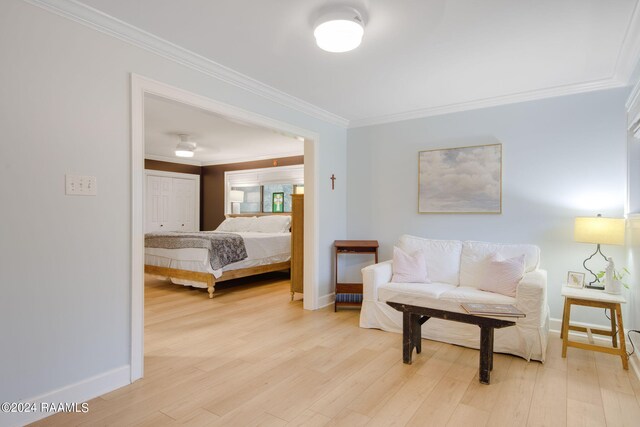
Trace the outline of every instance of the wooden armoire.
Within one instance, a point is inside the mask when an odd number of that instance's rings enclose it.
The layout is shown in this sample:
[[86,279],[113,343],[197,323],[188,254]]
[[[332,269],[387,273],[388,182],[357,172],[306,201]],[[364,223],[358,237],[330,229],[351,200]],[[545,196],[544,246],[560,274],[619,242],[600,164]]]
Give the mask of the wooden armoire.
[[293,300],[295,293],[303,293],[304,267],[304,194],[292,194],[292,213],[291,236],[291,300]]

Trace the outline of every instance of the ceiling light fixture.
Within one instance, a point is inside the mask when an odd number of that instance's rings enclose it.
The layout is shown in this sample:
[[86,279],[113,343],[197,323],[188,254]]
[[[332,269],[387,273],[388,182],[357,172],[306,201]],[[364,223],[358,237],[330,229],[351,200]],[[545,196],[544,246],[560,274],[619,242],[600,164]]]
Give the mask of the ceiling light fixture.
[[349,7],[339,7],[328,12],[322,15],[316,20],[314,34],[318,46],[325,51],[337,53],[350,51],[358,47],[361,43],[364,32],[364,21],[361,14],[356,9]]
[[180,137],[180,141],[176,147],[175,152],[176,157],[184,157],[189,158],[194,156],[194,152],[196,148],[197,144],[195,142],[191,141],[189,135],[182,134],[178,136]]

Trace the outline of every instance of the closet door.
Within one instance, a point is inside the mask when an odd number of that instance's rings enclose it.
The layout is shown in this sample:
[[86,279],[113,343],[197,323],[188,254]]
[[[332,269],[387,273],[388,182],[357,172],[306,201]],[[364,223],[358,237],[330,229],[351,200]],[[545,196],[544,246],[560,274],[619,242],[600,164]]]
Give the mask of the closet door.
[[197,182],[192,179],[173,178],[173,185],[172,217],[171,221],[174,225],[176,230],[183,231],[198,231],[199,224],[196,224],[196,197],[198,197],[198,191]]
[[146,232],[159,231],[166,230],[171,228],[171,209],[173,193],[173,178],[149,175],[148,174],[146,186],[147,193],[146,200]]

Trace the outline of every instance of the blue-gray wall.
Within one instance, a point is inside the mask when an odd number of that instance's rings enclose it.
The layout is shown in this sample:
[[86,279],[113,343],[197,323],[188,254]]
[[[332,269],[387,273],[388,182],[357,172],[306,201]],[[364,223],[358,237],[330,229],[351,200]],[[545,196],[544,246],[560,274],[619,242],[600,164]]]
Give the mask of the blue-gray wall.
[[[404,233],[440,239],[479,240],[497,242],[532,243],[542,247],[542,268],[549,270],[548,292],[552,318],[560,319],[562,310],[561,287],[569,270],[582,271],[582,261],[595,250],[595,246],[573,242],[573,217],[596,215],[623,217],[626,197],[626,154],[627,146],[625,102],[630,89],[623,88],[515,104],[353,129],[348,131],[348,193],[347,228],[349,238],[374,238],[381,242],[381,259],[390,259],[394,242]],[[431,149],[496,143],[503,144],[503,214],[418,214],[418,151]],[[602,312],[580,310],[575,319],[592,323],[607,324]],[[623,247],[607,246],[602,249],[622,265],[627,260]]]

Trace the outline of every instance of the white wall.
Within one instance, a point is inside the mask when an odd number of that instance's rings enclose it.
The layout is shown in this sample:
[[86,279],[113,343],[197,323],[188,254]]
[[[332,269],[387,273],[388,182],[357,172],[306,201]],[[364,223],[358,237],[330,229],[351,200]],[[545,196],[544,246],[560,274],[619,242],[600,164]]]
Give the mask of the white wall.
[[[331,247],[333,240],[346,236],[346,131],[173,62],[19,0],[5,0],[0,3],[0,52],[5,60],[0,68],[0,194],[2,202],[0,228],[0,322],[4,327],[0,355],[0,402],[28,399],[129,364],[130,338],[131,204],[130,73],[135,73],[316,132],[320,135],[319,188],[320,275],[319,296],[331,294]],[[64,195],[64,173],[95,175],[98,181],[98,197],[70,197]],[[340,180],[332,192],[329,178],[333,172]]]
[[[390,259],[394,242],[404,233],[440,239],[480,240],[498,242],[531,243],[541,246],[542,267],[548,270],[548,292],[552,318],[560,318],[562,311],[560,288],[569,270],[582,271],[582,261],[595,250],[595,246],[573,242],[573,221],[576,216],[596,215],[623,217],[626,196],[626,163],[625,100],[629,89],[617,89],[484,109],[348,130],[348,207],[347,226],[349,238],[377,238],[381,245],[381,259]],[[503,143],[503,213],[498,215],[417,214],[418,150],[496,143]],[[574,319],[605,325],[607,321],[600,310],[581,310]],[[621,264],[627,261],[623,247],[604,246],[603,251]]]

